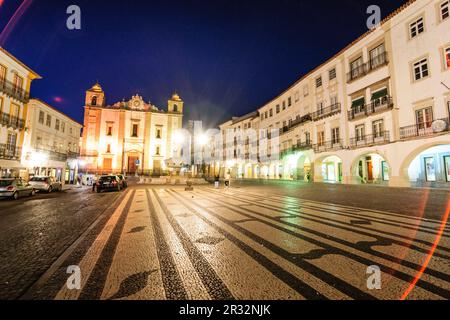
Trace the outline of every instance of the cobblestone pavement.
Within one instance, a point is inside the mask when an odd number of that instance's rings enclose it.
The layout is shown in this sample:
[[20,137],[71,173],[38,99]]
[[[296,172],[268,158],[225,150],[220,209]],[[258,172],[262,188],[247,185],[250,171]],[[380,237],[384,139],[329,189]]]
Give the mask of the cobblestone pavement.
[[[26,299],[400,299],[407,291],[409,299],[450,299],[450,227],[438,219],[426,219],[410,215],[301,199],[267,187],[243,187],[217,190],[209,186],[197,187],[191,192],[175,186],[129,188],[111,207],[109,215],[85,232],[47,271],[22,297]],[[367,286],[367,267],[377,265],[381,271],[381,290],[369,290]],[[66,284],[69,275],[66,271],[69,265],[79,265],[81,273],[81,289],[69,290]]]
[[104,212],[120,194],[114,193],[103,193],[99,195],[91,193],[89,188],[82,188],[49,194],[39,194],[31,198],[21,198],[17,201],[4,199],[0,200],[0,299],[14,299],[20,297],[31,284],[36,281],[67,248]]

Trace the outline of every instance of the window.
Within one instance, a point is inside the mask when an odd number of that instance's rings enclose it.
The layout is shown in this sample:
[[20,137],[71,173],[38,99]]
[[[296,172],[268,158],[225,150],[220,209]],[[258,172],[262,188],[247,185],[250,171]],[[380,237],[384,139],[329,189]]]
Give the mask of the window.
[[47,115],[46,120],[46,125],[49,127],[51,127],[51,116],[49,115]]
[[350,64],[350,71],[351,79],[354,79],[358,77],[362,74],[363,74],[363,58],[361,57],[357,58],[359,59],[353,60]]
[[319,102],[318,104],[317,102],[317,111],[318,115],[322,115],[324,111],[323,102]]
[[447,47],[445,50],[445,64],[447,69],[450,69],[450,47]]
[[73,128],[71,126],[69,131],[72,136],[73,133]]
[[138,124],[133,124],[132,127],[132,135],[130,136],[134,137],[138,137]]
[[384,43],[383,43],[369,52],[370,64],[370,69],[374,69],[385,64],[386,60],[385,50],[385,46]]
[[445,20],[446,19],[450,16],[449,9],[449,1],[447,0],[440,5],[441,20]]
[[292,99],[290,96],[288,99],[288,106],[289,108],[292,104]]
[[265,111],[265,119],[269,118],[268,117],[268,111]]
[[4,66],[0,64],[0,85],[3,85],[6,79],[7,72],[7,68]]
[[60,127],[60,121],[61,120],[57,119],[55,121],[55,129],[59,131]]
[[36,139],[35,148],[37,149],[41,148],[42,144],[42,138],[41,136],[37,136]]
[[276,105],[276,113],[278,114],[280,111],[280,105]]
[[428,62],[427,58],[425,58],[413,64],[413,68],[414,76],[415,81],[417,81],[428,76],[429,75]]
[[322,77],[318,77],[317,79],[316,77],[316,88],[318,88],[322,86]]
[[112,136],[112,125],[108,125],[107,128],[107,136]]
[[156,148],[156,155],[160,155],[160,148],[158,145]]
[[23,78],[18,75],[19,74],[14,74],[13,85],[13,91],[16,93],[21,93],[23,86]]
[[62,122],[61,125],[61,130],[64,134],[65,130],[65,122]]
[[432,124],[433,120],[432,107],[428,107],[416,111],[416,123],[419,129],[423,129],[430,128]]
[[325,132],[323,131],[319,131],[317,134],[317,142],[319,146],[323,146],[325,142]]
[[282,103],[282,110],[285,110],[286,108],[286,103],[284,100]]
[[107,146],[107,151],[105,152],[110,153],[111,153],[111,146],[109,143]]
[[178,107],[175,103],[173,106],[173,112],[178,112]]
[[410,38],[412,39],[424,32],[424,20],[422,16],[421,18],[410,24]]
[[332,144],[336,144],[340,142],[340,134],[339,127],[335,128],[333,128],[331,132],[332,140]]
[[329,71],[329,79],[330,81],[336,78],[336,69],[334,68],[330,70]]
[[161,129],[159,128],[157,128],[156,133],[156,137],[157,139],[161,139]]
[[12,147],[11,148],[11,149],[15,149],[17,140],[17,134],[15,133],[10,132],[9,134],[8,132],[7,145],[8,146]]
[[270,109],[269,112],[270,117],[274,116],[273,115],[273,109]]
[[307,132],[305,134],[305,139],[306,145],[310,145],[311,143],[311,139],[310,134],[311,133]]
[[332,109],[334,109],[338,107],[338,99],[337,95],[333,95],[335,96],[331,96],[330,99],[330,104]]
[[384,121],[382,120],[377,120],[372,123],[373,133],[374,138],[379,138],[383,136],[384,128]]
[[10,108],[10,113],[11,117],[18,118],[20,113],[20,106],[14,103],[11,103]]
[[355,137],[357,142],[362,141],[364,140],[365,136],[365,126],[363,125],[359,125],[355,127]]
[[97,104],[97,96],[93,96],[91,100],[91,104],[92,106],[96,106]]
[[44,124],[44,119],[45,115],[43,111],[39,111],[39,120],[38,120],[40,124]]

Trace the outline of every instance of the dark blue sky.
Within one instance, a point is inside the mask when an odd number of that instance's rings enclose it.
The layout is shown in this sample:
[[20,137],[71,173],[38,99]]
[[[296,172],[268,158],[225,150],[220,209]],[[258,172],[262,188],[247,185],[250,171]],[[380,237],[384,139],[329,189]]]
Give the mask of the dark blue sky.
[[[176,1],[130,0],[126,1],[100,0],[79,1],[75,0],[26,0],[32,2],[2,45],[41,75],[44,79],[33,82],[32,95],[42,99],[81,122],[83,117],[84,92],[98,79],[106,92],[108,102],[112,103],[137,93],[158,106],[165,108],[168,97],[176,90],[185,101],[185,119],[201,119],[213,126],[233,115],[241,115],[254,110],[276,96],[304,74],[323,62],[366,31],[366,8],[371,4],[379,4],[384,17],[406,1],[400,0],[350,0],[330,1],[280,0],[266,1],[244,0],[191,0]],[[66,8],[73,3],[79,5],[82,11],[82,31],[69,31],[66,27]],[[14,0],[0,0],[0,30],[2,30],[22,1]],[[54,97],[61,97],[63,102],[56,102]]]

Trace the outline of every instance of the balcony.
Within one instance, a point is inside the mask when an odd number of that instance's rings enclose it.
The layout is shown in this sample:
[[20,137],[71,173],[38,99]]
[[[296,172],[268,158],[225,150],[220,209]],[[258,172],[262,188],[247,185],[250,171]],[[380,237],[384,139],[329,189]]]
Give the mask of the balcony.
[[330,140],[332,141],[328,141],[321,143],[320,143],[313,145],[313,149],[315,153],[319,153],[324,152],[339,150],[343,149],[343,147],[342,140]]
[[299,117],[292,121],[288,126],[284,126],[284,127],[280,129],[280,135],[290,131],[295,128],[307,122],[312,121],[312,119],[311,114],[308,114],[301,117]]
[[384,97],[377,98],[373,100],[368,104],[356,106],[351,109],[348,113],[348,117],[349,121],[356,120],[362,118],[367,117],[373,114],[384,112],[384,111],[393,109],[393,99],[389,96],[382,96]]
[[291,147],[284,150],[280,153],[281,158],[282,158],[293,153],[297,151],[301,151],[308,150],[313,148],[312,144],[309,142],[299,142],[296,144],[291,146]]
[[350,148],[359,148],[372,146],[374,145],[385,144],[390,142],[390,136],[389,131],[384,131],[374,135],[365,135],[360,137],[356,137],[350,138]]
[[445,119],[440,119],[433,121],[425,122],[418,124],[402,127],[400,129],[400,139],[404,139],[429,136],[441,133],[450,132],[450,118],[443,118]]
[[79,152],[74,152],[70,151],[67,153],[67,157],[70,159],[76,159],[80,156]]
[[[51,150],[45,148],[39,147],[35,148],[32,152],[41,153],[45,155],[46,155],[48,160],[57,161],[62,161],[60,162],[67,161],[68,157],[68,154],[66,153],[62,153],[57,151]],[[30,160],[31,153],[30,151],[27,155],[27,160]]]
[[25,127],[25,122],[24,120],[17,117],[12,116],[9,114],[5,113],[1,112],[3,113],[0,113],[0,124],[14,129],[23,130]]
[[0,144],[0,159],[11,160],[20,160],[21,156],[21,148],[14,145],[4,144]]
[[341,104],[339,103],[335,103],[337,104],[334,104],[325,108],[323,108],[311,114],[311,117],[313,121],[315,121],[328,117],[332,116],[341,112]]
[[352,69],[347,75],[347,82],[349,83],[368,74],[373,71],[382,67],[383,66],[388,64],[388,56],[387,52],[384,52],[372,58],[370,61],[363,64],[357,67]]
[[23,89],[18,87],[13,83],[9,81],[2,79],[0,79],[0,92],[1,92],[23,103],[28,103],[29,99],[30,99],[29,92]]

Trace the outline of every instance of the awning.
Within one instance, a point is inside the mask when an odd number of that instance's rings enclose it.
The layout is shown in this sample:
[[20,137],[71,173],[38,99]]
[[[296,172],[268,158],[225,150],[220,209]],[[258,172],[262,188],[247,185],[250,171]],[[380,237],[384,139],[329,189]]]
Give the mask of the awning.
[[365,98],[363,97],[353,101],[352,104],[352,108],[356,108],[364,105],[365,103]]
[[378,91],[373,93],[372,96],[371,100],[373,101],[386,96],[388,95],[388,91],[387,88],[383,88],[385,89],[382,89]]

